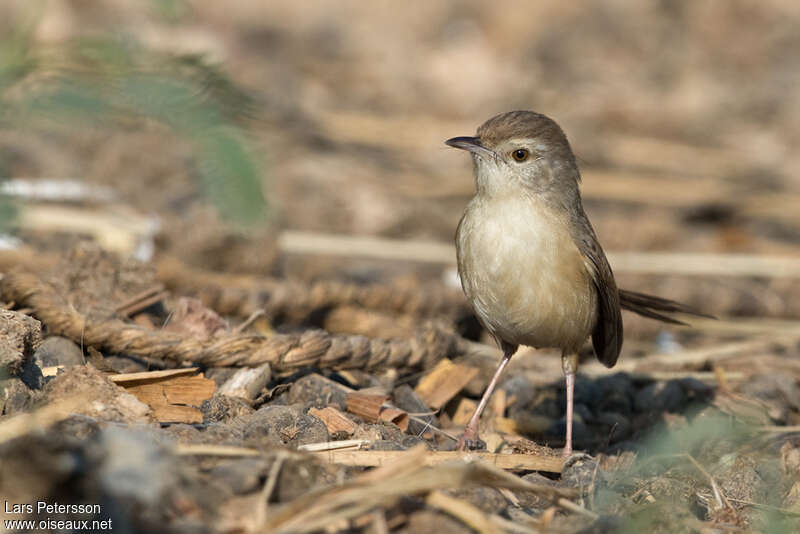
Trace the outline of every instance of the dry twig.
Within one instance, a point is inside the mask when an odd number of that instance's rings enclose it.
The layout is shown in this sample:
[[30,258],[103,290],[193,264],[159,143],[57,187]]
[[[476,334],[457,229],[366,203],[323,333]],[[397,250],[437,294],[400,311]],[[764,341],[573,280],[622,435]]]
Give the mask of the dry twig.
[[448,462],[432,467],[425,467],[422,460],[428,453],[423,447],[403,452],[393,461],[354,480],[341,485],[310,492],[298,498],[276,511],[267,522],[266,532],[302,534],[312,532],[339,521],[354,519],[382,506],[388,506],[404,495],[424,495],[439,489],[480,485],[536,492],[578,513],[596,515],[567,500],[577,495],[575,490],[558,488],[530,483],[493,466],[477,460]]
[[[563,460],[560,456],[528,454],[504,454],[484,452],[477,452],[466,454],[455,451],[432,451],[421,456],[419,461],[425,465],[433,466],[448,462],[462,460],[479,460],[500,469],[521,470],[532,470],[561,473]],[[351,466],[374,467],[384,466],[396,461],[404,456],[406,451],[365,451],[331,450],[316,454],[323,460],[332,463]]]

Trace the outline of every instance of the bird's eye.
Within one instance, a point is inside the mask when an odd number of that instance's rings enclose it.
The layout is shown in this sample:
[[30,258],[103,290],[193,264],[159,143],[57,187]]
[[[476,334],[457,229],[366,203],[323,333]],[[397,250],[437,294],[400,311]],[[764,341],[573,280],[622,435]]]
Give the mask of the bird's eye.
[[511,154],[515,161],[520,162],[525,161],[529,156],[529,150],[522,148],[514,150]]

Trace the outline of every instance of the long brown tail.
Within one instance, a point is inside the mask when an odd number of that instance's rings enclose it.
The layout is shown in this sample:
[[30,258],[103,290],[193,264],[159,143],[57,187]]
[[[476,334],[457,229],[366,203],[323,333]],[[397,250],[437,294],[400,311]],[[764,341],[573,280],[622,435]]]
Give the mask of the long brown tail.
[[619,289],[620,307],[646,317],[672,324],[683,325],[688,325],[664,313],[683,313],[700,317],[715,318],[714,316],[700,312],[691,307],[668,299],[637,292]]

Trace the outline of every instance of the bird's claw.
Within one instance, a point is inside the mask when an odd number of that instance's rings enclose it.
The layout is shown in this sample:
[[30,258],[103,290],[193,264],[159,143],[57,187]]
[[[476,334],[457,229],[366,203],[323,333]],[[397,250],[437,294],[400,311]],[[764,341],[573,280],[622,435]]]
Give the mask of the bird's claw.
[[485,442],[479,438],[477,431],[472,428],[468,427],[467,428],[460,438],[457,445],[456,450],[461,451],[471,451],[486,450],[487,447]]

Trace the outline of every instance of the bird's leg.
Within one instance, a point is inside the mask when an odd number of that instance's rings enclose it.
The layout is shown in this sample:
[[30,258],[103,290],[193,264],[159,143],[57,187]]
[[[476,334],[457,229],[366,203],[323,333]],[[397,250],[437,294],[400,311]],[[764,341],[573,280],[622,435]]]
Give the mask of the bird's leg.
[[574,393],[575,375],[578,364],[578,357],[577,353],[572,353],[568,354],[562,354],[562,369],[565,375],[566,391],[566,432],[565,445],[561,455],[565,458],[571,455],[572,451],[572,433],[573,419]]
[[472,416],[467,425],[457,445],[457,450],[471,450],[479,448],[480,444],[478,433],[478,429],[480,417],[489,399],[495,388],[504,369],[518,347],[502,343],[504,355]]

